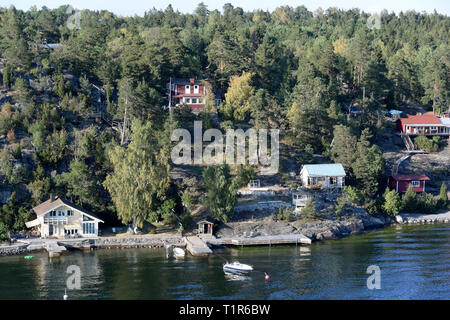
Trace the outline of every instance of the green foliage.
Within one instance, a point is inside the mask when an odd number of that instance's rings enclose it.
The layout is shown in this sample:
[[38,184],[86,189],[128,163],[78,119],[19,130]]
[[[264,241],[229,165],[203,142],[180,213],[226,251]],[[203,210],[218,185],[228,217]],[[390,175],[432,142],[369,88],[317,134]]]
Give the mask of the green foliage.
[[402,207],[402,204],[401,199],[398,193],[394,190],[390,190],[390,191],[387,189],[384,195],[384,199],[383,210],[386,214],[390,216],[394,216],[398,214]]
[[237,187],[235,181],[232,180],[230,173],[229,166],[225,164],[224,165],[212,166],[206,168],[203,172],[202,178],[203,178],[202,182],[206,192],[204,203],[208,210],[212,218],[222,222],[226,222],[234,215],[234,208],[237,201],[236,198],[236,193]]
[[7,225],[1,221],[0,222],[0,240],[4,240],[8,239],[8,233],[9,231]]
[[279,208],[279,211],[276,217],[277,217],[277,221],[278,220],[290,222],[294,220],[294,218],[292,214],[292,209],[288,208],[282,209],[284,208]]
[[418,203],[417,210],[418,211],[422,213],[434,213],[438,207],[438,199],[435,198],[432,194],[424,192],[419,199]]
[[402,197],[402,205],[403,209],[407,212],[414,212],[417,210],[418,206],[418,202],[417,195],[413,188],[411,184],[410,184],[407,189],[405,193]]
[[440,203],[443,208],[445,208],[447,207],[448,199],[447,187],[445,182],[442,182],[442,184],[440,190]]
[[424,150],[428,152],[436,152],[439,148],[440,145],[439,141],[439,137],[433,137],[433,139],[430,139],[425,136],[418,136],[414,139],[414,143],[417,145],[418,149],[420,149]]
[[308,198],[305,204],[305,206],[301,211],[301,216],[304,218],[308,219],[312,219],[317,218],[319,214],[316,210],[315,207],[315,203],[312,198]]
[[118,216],[124,223],[129,223],[133,221],[134,225],[142,227],[143,223],[151,213],[150,221],[154,221],[158,219],[155,215],[161,202],[165,200],[166,193],[168,189],[170,180],[169,173],[170,167],[168,163],[169,152],[167,146],[160,145],[158,139],[155,135],[150,122],[144,124],[138,121],[134,121],[132,127],[131,143],[127,147],[117,146],[109,152],[109,156],[112,166],[112,172],[105,178],[104,185],[109,192],[116,208]]
[[95,206],[97,198],[97,192],[95,176],[93,176],[91,171],[85,163],[79,160],[71,160],[69,171],[61,174],[55,177],[55,182],[58,187],[62,187],[65,191],[65,196],[71,198],[76,203],[81,206],[85,204],[90,204],[91,206]]
[[192,225],[193,219],[193,217],[188,213],[186,214],[185,214],[181,217],[181,221],[182,225],[184,228],[185,229]]
[[251,180],[255,179],[256,175],[254,170],[251,166],[247,165],[242,165],[242,164],[237,167],[236,182],[236,183],[238,187],[242,187],[246,186],[249,182]]

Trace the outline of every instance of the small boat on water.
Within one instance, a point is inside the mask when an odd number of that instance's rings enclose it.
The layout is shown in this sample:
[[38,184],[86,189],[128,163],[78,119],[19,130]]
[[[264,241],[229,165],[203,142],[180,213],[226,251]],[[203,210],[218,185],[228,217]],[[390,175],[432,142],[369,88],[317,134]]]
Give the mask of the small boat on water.
[[174,248],[173,249],[173,253],[175,257],[184,257],[185,255],[185,251],[183,249],[176,247]]
[[241,262],[236,261],[235,262],[229,263],[227,261],[227,263],[223,265],[223,269],[225,272],[238,273],[248,273],[252,271],[253,269],[253,267],[249,265],[240,263]]

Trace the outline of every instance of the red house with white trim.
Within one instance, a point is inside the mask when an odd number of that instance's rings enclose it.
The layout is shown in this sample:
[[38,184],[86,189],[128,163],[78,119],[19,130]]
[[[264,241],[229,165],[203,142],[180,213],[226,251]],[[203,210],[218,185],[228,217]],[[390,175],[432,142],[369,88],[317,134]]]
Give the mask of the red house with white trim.
[[409,175],[397,175],[389,177],[389,184],[390,188],[395,190],[399,193],[405,193],[410,184],[412,185],[414,191],[418,193],[421,192],[425,192],[425,187],[426,181],[430,181],[430,178],[425,174],[420,174],[416,175],[413,174]]
[[192,112],[197,113],[202,112],[206,101],[206,93],[205,86],[203,80],[192,78],[187,79],[171,78],[168,85],[169,105],[171,107],[175,107],[180,105],[185,104],[191,108]]
[[431,112],[420,115],[410,115],[406,118],[400,118],[397,122],[398,130],[408,135],[450,135],[450,130],[436,115]]

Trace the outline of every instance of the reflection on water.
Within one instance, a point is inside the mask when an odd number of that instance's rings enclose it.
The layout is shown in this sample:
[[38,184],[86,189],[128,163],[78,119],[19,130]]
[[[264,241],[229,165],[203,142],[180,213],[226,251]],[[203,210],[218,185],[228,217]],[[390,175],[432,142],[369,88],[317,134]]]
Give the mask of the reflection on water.
[[251,281],[252,279],[249,275],[232,273],[230,272],[224,272],[225,278],[229,281]]
[[[421,225],[417,226],[397,226],[335,241],[316,242],[310,246],[283,246],[216,249],[212,255],[205,257],[194,257],[187,254],[184,259],[166,258],[165,249],[126,249],[100,250],[84,252],[76,251],[51,260],[46,253],[35,253],[33,259],[26,260],[23,256],[0,257],[0,299],[62,299],[68,278],[67,267],[75,264],[81,268],[81,290],[67,290],[70,299],[450,299],[450,225]],[[248,275],[225,274],[223,270],[223,262],[236,260],[253,266],[255,270]],[[368,275],[366,271],[369,265],[378,265],[381,270],[381,290],[368,290],[366,284]],[[269,282],[264,279],[264,272],[270,275]]]

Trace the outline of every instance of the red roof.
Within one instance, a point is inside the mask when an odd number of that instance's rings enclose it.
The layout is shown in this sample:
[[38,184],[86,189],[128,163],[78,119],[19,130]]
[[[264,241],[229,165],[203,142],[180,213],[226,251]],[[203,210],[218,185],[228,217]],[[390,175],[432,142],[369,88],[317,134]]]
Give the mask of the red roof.
[[423,180],[427,181],[432,180],[425,174],[419,174],[413,175],[415,174],[411,174],[409,175],[400,175],[392,176],[392,178],[398,181],[423,181]]
[[406,118],[400,118],[400,122],[401,121],[403,125],[406,124],[433,124],[442,125],[441,121],[431,112],[420,115],[413,115],[415,116],[410,115]]

